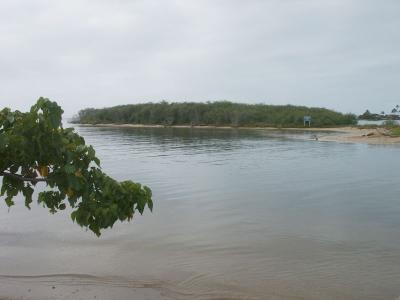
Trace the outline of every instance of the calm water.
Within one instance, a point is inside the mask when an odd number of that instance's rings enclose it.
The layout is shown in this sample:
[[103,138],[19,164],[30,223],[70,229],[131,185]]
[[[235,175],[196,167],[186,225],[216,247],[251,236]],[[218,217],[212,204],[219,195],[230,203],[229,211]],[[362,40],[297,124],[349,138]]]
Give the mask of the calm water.
[[132,179],[152,187],[155,203],[154,213],[146,212],[144,216],[137,216],[132,223],[119,224],[111,230],[105,231],[100,239],[72,224],[67,212],[51,215],[43,208],[34,206],[30,212],[20,204],[8,211],[2,203],[0,209],[0,275],[0,284],[11,275],[31,275],[30,280],[46,280],[59,284],[71,284],[77,280],[92,284],[128,287],[143,284],[160,289],[178,299],[395,299],[400,296],[400,194],[399,157],[400,147],[316,142],[309,140],[309,133],[294,133],[241,130],[195,129],[130,129],[81,127],[77,130],[96,148],[104,170],[118,179]]

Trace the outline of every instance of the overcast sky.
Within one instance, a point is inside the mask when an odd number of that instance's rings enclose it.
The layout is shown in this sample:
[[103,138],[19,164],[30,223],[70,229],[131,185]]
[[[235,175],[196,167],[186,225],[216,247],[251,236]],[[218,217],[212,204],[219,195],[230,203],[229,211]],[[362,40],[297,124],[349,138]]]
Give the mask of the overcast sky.
[[26,110],[41,96],[48,97],[62,105],[68,117],[85,107],[102,107],[120,104],[165,100],[174,101],[210,101],[223,99],[248,103],[291,104],[328,107],[344,112],[362,112],[368,108],[373,111],[388,111],[400,102],[400,0],[394,0],[201,0],[94,0],[90,1],[82,0],[0,0],[0,105]]

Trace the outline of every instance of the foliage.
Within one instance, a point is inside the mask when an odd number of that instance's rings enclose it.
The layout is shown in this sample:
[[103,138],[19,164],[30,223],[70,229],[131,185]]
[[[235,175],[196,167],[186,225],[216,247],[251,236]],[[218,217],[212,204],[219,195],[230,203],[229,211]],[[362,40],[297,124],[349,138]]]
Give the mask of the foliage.
[[3,177],[0,196],[5,196],[5,201],[8,206],[12,206],[14,197],[21,193],[25,199],[25,205],[29,208],[32,201],[35,186],[40,182],[45,183],[47,188],[38,194],[38,202],[49,209],[51,213],[66,209],[66,203],[70,205],[72,209],[71,217],[74,222],[89,229],[99,236],[101,230],[112,226],[117,221],[131,220],[136,210],[142,214],[146,205],[152,210],[151,190],[147,187],[131,181],[118,182],[102,172],[99,161],[92,146],[86,145],[84,139],[75,132],[73,128],[63,128],[61,121],[63,110],[55,103],[41,97],[28,113],[24,113],[6,108],[0,111],[0,173]]
[[204,125],[227,126],[254,126],[265,127],[269,126],[280,127],[303,127],[303,117],[307,115],[312,116],[312,126],[322,127],[352,125],[356,124],[356,116],[352,114],[344,114],[322,108],[311,108],[300,106],[284,105],[286,106],[258,104],[248,104],[234,103],[226,101],[201,103],[193,103],[189,102],[181,103],[169,103],[164,101],[159,103],[149,103],[117,106],[109,108],[97,109],[89,108],[80,111],[75,122],[85,124],[113,123],[148,124],[171,125]]

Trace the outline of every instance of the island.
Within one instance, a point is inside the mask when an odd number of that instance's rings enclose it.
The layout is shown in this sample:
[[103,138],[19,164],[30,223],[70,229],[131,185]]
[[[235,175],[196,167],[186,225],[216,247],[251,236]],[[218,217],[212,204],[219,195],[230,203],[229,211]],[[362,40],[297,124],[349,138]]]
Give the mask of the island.
[[243,103],[235,103],[227,101],[221,101],[200,103],[196,102],[170,102],[163,101],[156,103],[148,103],[124,105],[98,109],[90,108],[84,109],[80,111],[73,121],[74,123],[85,124],[125,124],[173,126],[207,126],[256,127],[297,128],[304,127],[304,117],[311,117],[311,127],[330,127],[356,125],[357,121],[356,115],[349,113],[345,114],[324,108],[288,105],[247,104]]

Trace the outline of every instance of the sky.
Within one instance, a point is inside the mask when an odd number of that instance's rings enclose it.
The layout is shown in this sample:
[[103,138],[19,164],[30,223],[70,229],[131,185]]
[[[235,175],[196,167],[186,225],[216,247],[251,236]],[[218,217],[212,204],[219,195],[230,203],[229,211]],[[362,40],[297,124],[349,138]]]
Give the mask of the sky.
[[393,0],[193,0],[0,0],[0,107],[6,106],[26,111],[41,96],[57,101],[64,109],[66,116],[72,116],[85,107],[104,107],[123,104],[153,101],[205,101],[226,100],[249,103],[286,104],[326,107],[343,112],[361,113],[368,109],[374,112],[389,111],[400,102],[400,1]]

